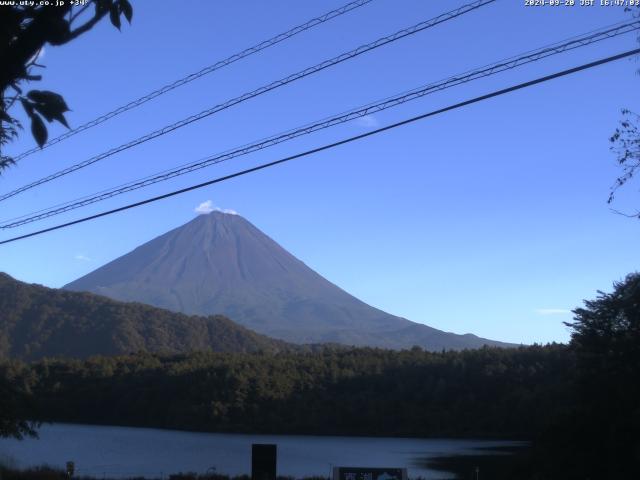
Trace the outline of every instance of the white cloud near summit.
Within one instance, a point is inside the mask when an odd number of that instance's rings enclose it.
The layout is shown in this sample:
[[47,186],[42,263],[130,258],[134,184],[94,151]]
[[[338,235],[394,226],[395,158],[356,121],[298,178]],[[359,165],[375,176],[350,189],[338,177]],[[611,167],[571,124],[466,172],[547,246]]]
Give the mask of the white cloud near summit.
[[206,214],[210,213],[216,209],[217,208],[213,206],[213,202],[210,200],[206,200],[208,201],[203,202],[194,209],[195,213],[202,214]]
[[227,214],[235,215],[239,214],[235,210],[229,209],[223,209],[214,205],[212,200],[207,200],[197,206],[194,210],[195,213],[202,214],[208,214],[215,211]]

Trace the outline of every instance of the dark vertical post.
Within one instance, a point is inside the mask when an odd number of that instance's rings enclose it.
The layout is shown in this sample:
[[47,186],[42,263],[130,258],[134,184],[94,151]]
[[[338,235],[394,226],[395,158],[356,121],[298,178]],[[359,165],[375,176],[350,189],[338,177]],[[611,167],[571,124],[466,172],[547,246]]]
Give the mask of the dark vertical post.
[[252,480],[276,480],[277,456],[277,444],[252,444]]
[[70,479],[72,478],[75,472],[75,463],[72,461],[67,461],[66,464],[66,470],[67,478]]

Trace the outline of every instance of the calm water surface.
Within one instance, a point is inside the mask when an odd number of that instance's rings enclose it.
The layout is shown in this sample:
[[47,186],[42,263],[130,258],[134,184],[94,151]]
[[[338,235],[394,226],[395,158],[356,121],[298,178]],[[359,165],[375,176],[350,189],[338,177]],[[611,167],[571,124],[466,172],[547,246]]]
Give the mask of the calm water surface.
[[166,477],[171,473],[188,472],[206,473],[213,466],[218,473],[234,475],[250,474],[251,443],[275,443],[278,447],[278,475],[300,477],[315,475],[328,477],[331,466],[407,467],[409,477],[423,477],[431,479],[448,478],[446,474],[425,468],[423,459],[436,456],[474,453],[476,448],[517,445],[517,442],[471,440],[304,436],[200,433],[140,428],[61,424],[50,424],[41,426],[38,439],[14,440],[0,439],[0,462],[19,468],[47,465],[63,468],[67,460],[75,461],[77,474],[101,477],[127,477],[131,476]]

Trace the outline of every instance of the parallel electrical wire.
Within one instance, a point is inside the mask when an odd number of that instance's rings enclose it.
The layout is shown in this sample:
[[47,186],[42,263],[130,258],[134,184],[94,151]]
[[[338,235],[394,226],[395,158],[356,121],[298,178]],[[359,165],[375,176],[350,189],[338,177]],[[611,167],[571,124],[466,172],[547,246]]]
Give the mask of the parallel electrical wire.
[[118,153],[173,131],[255,97],[308,76],[385,45],[427,29],[475,10],[496,1],[497,0],[478,0],[428,20],[419,23],[335,57],[293,74],[215,106],[126,143],[67,168],[23,186],[7,193],[0,195],[0,202],[23,192],[71,173]]
[[87,130],[173,90],[249,56],[257,53],[292,37],[367,4],[374,0],[356,0],[308,21],[289,30],[235,54],[159,88],[143,96],[66,132],[44,144],[42,148],[35,147],[21,153],[12,159],[17,162],[30,155],[50,146],[61,142],[83,131]]
[[0,229],[8,229],[18,227],[73,210],[188,173],[282,143],[289,140],[375,113],[421,98],[432,93],[475,80],[486,77],[555,55],[582,47],[640,29],[640,19],[610,26],[535,50],[442,80],[380,101],[279,134],[261,140],[226,152],[213,155],[200,160],[104,191],[41,210],[0,222]]
[[615,61],[635,55],[640,54],[640,48],[618,54],[542,77],[499,90],[423,114],[358,135],[270,162],[194,185],[96,214],[26,234],[0,241],[0,245],[6,244],[50,232],[134,208],[218,183],[308,156],[359,140],[440,114],[519,90]]

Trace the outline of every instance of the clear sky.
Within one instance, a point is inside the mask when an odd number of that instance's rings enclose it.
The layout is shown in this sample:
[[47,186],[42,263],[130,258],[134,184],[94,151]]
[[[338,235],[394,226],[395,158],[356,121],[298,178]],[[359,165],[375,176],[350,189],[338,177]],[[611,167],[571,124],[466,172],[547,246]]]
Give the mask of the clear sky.
[[[234,209],[315,270],[363,301],[389,312],[448,331],[522,343],[567,341],[570,311],[637,268],[640,222],[612,213],[605,199],[618,172],[608,141],[624,107],[639,110],[637,62],[624,60],[442,115],[298,161],[113,216],[0,247],[0,269],[21,280],[59,287],[194,217],[194,207],[208,200],[222,208]],[[286,130],[327,116],[628,18],[621,7],[526,7],[523,0],[501,1],[260,97],[0,204],[0,217],[6,219],[79,197]],[[71,126],[78,125],[156,88],[338,6],[347,0],[299,1],[290,0],[226,2],[136,0],[133,26],[124,25],[121,34],[106,21],[72,44],[44,49],[44,80],[33,87],[61,92],[73,111],[67,115]],[[10,190],[165,125],[348,50],[461,5],[465,1],[376,0],[370,4],[164,96],[103,125],[27,158],[0,178],[0,191]],[[139,191],[59,217],[0,234],[3,239],[198,182],[313,147],[538,76],[633,48],[636,37],[628,35],[433,95],[407,105]],[[622,192],[614,207],[629,212],[640,205],[637,182]],[[28,129],[7,153],[18,153],[33,145]],[[65,131],[58,124],[50,128],[52,136]]]

